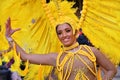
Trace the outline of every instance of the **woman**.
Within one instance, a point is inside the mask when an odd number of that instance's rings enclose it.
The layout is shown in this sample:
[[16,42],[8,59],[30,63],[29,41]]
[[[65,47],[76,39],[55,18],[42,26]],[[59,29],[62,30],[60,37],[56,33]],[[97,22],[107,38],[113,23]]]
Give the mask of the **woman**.
[[15,32],[21,29],[17,29],[13,30],[11,27],[11,22],[10,17],[7,21],[6,26],[6,33],[5,35],[7,40],[12,48],[13,48],[13,44],[15,43],[17,52],[20,53],[21,57],[21,59],[25,61],[28,60],[32,63],[37,64],[47,65],[51,65],[57,68],[57,72],[58,70],[60,77],[61,75],[60,80],[94,80],[98,80],[97,77],[96,63],[106,70],[106,73],[104,75],[102,80],[112,80],[112,79],[115,75],[117,71],[116,70],[115,66],[98,50],[94,47],[90,47],[85,45],[80,45],[77,43],[75,35],[72,33],[74,32],[71,25],[69,23],[65,23],[57,25],[56,28],[56,32],[59,39],[64,46],[63,49],[63,51],[58,54],[57,53],[41,54],[28,54],[12,39],[11,35]]

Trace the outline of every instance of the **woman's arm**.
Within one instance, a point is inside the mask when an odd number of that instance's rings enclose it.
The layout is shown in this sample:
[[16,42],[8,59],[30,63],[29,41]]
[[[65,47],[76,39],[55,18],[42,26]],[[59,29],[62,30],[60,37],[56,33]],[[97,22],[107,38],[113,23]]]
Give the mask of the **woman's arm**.
[[97,49],[93,47],[92,46],[92,51],[93,51],[96,57],[97,64],[101,66],[106,72],[105,73],[102,80],[112,80],[115,75],[117,72],[117,70],[114,64],[106,57],[104,56],[106,55],[104,55]]
[[[11,41],[8,43],[14,47],[17,47],[16,48],[16,50],[19,55],[20,52],[21,59],[24,61],[29,60],[31,63],[36,64],[49,65],[55,66],[56,64],[57,53],[41,54],[29,53],[31,54],[25,53],[27,52],[23,50],[15,41],[15,40],[12,41]],[[12,38],[11,37],[11,39],[12,39]],[[14,46],[14,45],[15,45],[16,46]]]
[[21,29],[12,29],[11,26],[11,22],[10,17],[7,21],[6,26],[6,30],[5,35],[8,42],[11,47],[13,48],[14,46],[15,45],[17,53],[20,53],[21,59],[25,61],[28,60],[32,63],[36,64],[51,65],[55,66],[56,65],[56,61],[57,55],[56,53],[44,54],[29,54],[24,51],[15,41],[15,40],[12,39],[11,35],[15,32]]

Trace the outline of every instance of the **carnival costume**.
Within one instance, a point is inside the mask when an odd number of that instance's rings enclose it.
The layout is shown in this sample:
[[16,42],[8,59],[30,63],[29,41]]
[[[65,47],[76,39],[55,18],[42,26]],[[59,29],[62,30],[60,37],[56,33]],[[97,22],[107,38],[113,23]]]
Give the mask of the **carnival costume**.
[[[66,50],[60,53],[59,54],[57,58],[57,64],[56,62],[57,66],[57,69],[59,73],[60,79],[58,80],[68,80],[71,74],[72,71],[73,74],[71,75],[74,75],[75,79],[73,80],[89,80],[88,76],[86,74],[89,72],[97,78],[96,62],[96,56],[95,58],[94,54],[90,48],[86,45],[82,45],[78,46],[80,45],[76,42],[76,43],[71,46],[70,47],[72,48],[68,48],[68,47],[63,50]],[[76,51],[74,52],[70,52],[67,50],[72,49],[77,47],[78,47],[80,48]],[[79,64],[80,63],[83,65],[77,65],[77,66],[74,64],[77,60]],[[64,55],[64,57],[60,62],[60,60],[63,55]],[[82,50],[83,47],[86,51]],[[73,70],[73,66],[74,68],[76,70]]]
[[[66,22],[70,23],[74,30],[77,29],[82,28],[83,31],[90,41],[95,47],[100,49],[115,65],[118,65],[120,61],[120,44],[120,7],[117,7],[120,5],[120,1],[118,0],[83,0],[83,6],[80,19],[76,17],[75,13],[76,9],[74,8],[70,8],[74,5],[74,1],[68,2],[65,0],[52,0],[48,3],[46,3],[46,0],[0,0],[0,51],[3,50],[7,49],[9,45],[8,44],[4,36],[5,28],[5,23],[8,17],[12,18],[11,19],[11,24],[13,28],[21,28],[21,30],[12,36],[16,41],[26,52],[31,53],[43,53],[56,52],[60,53],[61,44],[58,40],[56,35],[55,28],[56,25],[61,23]],[[13,49],[12,51],[4,55],[0,61],[0,62],[4,61],[9,62],[9,61],[13,56],[15,59],[14,58],[15,62],[11,67],[12,72],[13,71],[17,71],[21,76],[25,76],[23,80],[44,80],[45,77],[48,76],[52,68],[53,67],[46,66],[36,65],[30,64],[29,66],[27,61],[25,70],[21,70],[20,67],[21,61],[19,56],[14,53],[16,53]],[[93,55],[89,58],[94,57]]]

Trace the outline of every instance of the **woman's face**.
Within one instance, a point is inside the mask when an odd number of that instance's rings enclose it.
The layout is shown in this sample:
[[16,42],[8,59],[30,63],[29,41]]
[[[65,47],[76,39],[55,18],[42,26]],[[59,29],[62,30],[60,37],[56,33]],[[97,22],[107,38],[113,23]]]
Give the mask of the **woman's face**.
[[60,24],[57,28],[57,30],[56,28],[57,35],[59,39],[62,43],[63,45],[67,47],[73,44],[74,42],[75,44],[76,39],[73,33],[73,30],[71,26],[66,23],[64,24]]

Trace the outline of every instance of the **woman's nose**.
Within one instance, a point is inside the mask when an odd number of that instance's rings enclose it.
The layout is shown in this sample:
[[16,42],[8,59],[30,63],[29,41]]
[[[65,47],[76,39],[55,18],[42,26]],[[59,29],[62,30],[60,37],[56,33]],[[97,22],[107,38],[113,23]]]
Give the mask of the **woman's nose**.
[[66,32],[63,32],[62,36],[65,37],[66,37],[67,33],[66,35]]

